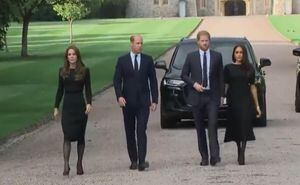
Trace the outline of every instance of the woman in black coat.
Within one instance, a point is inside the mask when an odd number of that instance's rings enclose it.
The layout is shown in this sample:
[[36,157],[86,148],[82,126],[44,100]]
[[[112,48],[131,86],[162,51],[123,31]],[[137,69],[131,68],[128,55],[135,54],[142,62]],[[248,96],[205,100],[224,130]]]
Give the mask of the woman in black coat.
[[[77,151],[78,155],[77,168],[77,174],[82,176],[83,172],[82,160],[84,152],[85,144],[85,133],[88,115],[92,108],[91,103],[92,97],[90,75],[89,69],[83,64],[79,50],[76,46],[72,45],[67,48],[65,52],[64,63],[64,67],[59,69],[59,76],[58,87],[56,95],[55,105],[54,112],[54,117],[57,118],[59,113],[59,105],[63,96],[62,118],[61,120],[64,137],[63,149],[64,161],[64,168],[63,175],[65,176],[69,175],[70,169],[69,164],[69,160],[71,148],[71,142],[77,141]],[[83,93],[83,89],[85,89],[85,99]]]
[[253,66],[248,62],[248,58],[247,51],[244,45],[236,45],[233,50],[232,57],[232,63],[225,66],[224,71],[224,76],[227,92],[226,94],[228,106],[228,123],[226,127],[225,137],[224,142],[228,142],[232,141],[236,142],[238,150],[238,162],[241,166],[245,164],[245,155],[246,143],[251,140],[255,140],[253,129],[253,122],[256,117],[261,117],[261,112],[258,101],[257,94],[257,90],[255,84],[255,72]]

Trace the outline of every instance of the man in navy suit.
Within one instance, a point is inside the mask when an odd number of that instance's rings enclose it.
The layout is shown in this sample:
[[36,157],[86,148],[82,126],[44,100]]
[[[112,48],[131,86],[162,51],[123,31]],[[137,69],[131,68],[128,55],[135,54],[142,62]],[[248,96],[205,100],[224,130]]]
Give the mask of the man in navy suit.
[[201,166],[205,166],[208,165],[209,159],[205,128],[204,123],[205,114],[207,113],[208,123],[208,136],[209,140],[210,162],[212,166],[221,161],[219,150],[217,127],[218,108],[220,104],[221,96],[224,97],[223,67],[222,55],[215,51],[209,49],[210,35],[207,31],[200,31],[197,35],[198,50],[190,53],[187,55],[185,63],[183,67],[181,77],[188,85],[189,89],[188,100],[187,98],[188,103],[192,105],[192,110],[197,132],[198,146],[199,151],[202,157]]
[[147,137],[146,132],[149,115],[150,110],[155,112],[158,101],[158,88],[156,74],[152,57],[148,55],[141,53],[143,41],[142,35],[132,35],[130,38],[130,43],[131,51],[127,54],[118,58],[115,70],[114,79],[114,86],[117,99],[119,106],[122,107],[127,143],[128,152],[131,163],[129,168],[133,170],[138,168],[139,171],[143,171],[149,167],[149,163],[145,161],[147,148]]

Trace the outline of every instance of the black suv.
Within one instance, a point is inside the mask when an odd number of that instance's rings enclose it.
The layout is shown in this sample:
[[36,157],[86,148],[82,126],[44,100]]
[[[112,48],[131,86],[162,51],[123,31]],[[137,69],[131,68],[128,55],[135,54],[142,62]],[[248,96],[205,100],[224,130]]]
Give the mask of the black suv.
[[[154,67],[167,70],[161,82],[160,90],[161,94],[161,128],[170,128],[174,126],[183,119],[193,119],[191,108],[191,105],[187,104],[186,100],[188,92],[187,84],[180,77],[182,68],[185,62],[187,54],[198,49],[196,39],[186,39],[184,38],[177,44],[173,54],[168,69],[165,61],[156,61]],[[271,61],[266,58],[261,58],[259,62],[257,60],[250,42],[246,38],[226,37],[217,37],[210,40],[210,48],[219,52],[222,54],[224,66],[232,62],[231,58],[233,47],[237,44],[244,44],[248,52],[249,61],[253,66],[256,72],[256,84],[258,92],[258,98],[260,106],[262,110],[262,116],[256,120],[255,125],[260,126],[266,126],[267,122],[266,107],[266,88],[264,76],[266,74],[261,69],[262,67],[271,65]],[[219,120],[224,120],[226,117],[226,112],[227,104],[219,108]]]

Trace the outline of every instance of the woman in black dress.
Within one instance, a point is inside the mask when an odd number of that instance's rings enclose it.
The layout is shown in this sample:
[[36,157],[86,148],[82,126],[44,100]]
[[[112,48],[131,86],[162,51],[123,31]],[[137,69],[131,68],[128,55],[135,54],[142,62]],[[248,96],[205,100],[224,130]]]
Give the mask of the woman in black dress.
[[[69,175],[70,168],[69,165],[69,160],[71,148],[71,141],[77,141],[77,152],[78,156],[77,167],[77,174],[82,176],[83,172],[82,161],[85,145],[85,133],[87,121],[87,116],[91,109],[91,97],[92,99],[90,76],[89,69],[83,64],[79,50],[76,46],[72,45],[66,49],[64,60],[64,67],[59,69],[59,76],[58,87],[56,95],[55,105],[54,112],[54,117],[57,118],[59,113],[58,109],[62,98],[63,97],[62,119],[61,120],[64,137],[63,149],[64,161],[64,169],[63,174],[64,176]],[[83,88],[85,88],[85,100],[83,93]]]
[[245,164],[245,154],[246,142],[251,140],[255,140],[252,124],[255,118],[261,116],[261,112],[258,101],[257,96],[257,90],[255,84],[255,72],[252,65],[248,62],[248,58],[247,51],[244,45],[236,45],[233,50],[232,57],[233,63],[225,66],[224,71],[224,75],[227,92],[226,94],[227,98],[228,107],[228,123],[226,127],[226,130],[224,142],[235,141],[237,145],[238,151],[238,162],[241,166]]

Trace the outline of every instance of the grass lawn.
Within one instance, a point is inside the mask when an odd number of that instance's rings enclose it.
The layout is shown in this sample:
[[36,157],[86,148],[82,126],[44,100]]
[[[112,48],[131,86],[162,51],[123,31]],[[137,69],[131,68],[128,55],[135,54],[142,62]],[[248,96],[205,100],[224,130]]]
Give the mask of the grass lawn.
[[300,45],[300,15],[298,14],[299,15],[294,15],[276,16],[269,16],[269,19],[274,27],[286,37],[292,41],[294,43]]
[[[54,99],[57,87],[58,71],[59,67],[63,65],[63,57],[65,49],[68,45],[68,24],[65,22],[38,22],[30,24],[29,30],[28,43],[30,57],[27,59],[20,59],[21,25],[14,22],[9,28],[8,39],[9,53],[0,51],[0,140],[14,133],[20,133],[26,128],[39,122],[53,111]],[[73,26],[74,30],[74,40],[76,44],[80,49],[84,61],[91,71],[93,93],[99,91],[112,83],[112,78],[117,57],[129,51],[129,36],[133,33],[141,33],[144,37],[144,52],[150,54],[154,57],[158,56],[175,43],[181,38],[188,35],[199,22],[199,18],[188,18],[186,19],[125,19],[103,20],[92,20],[76,21]]]

